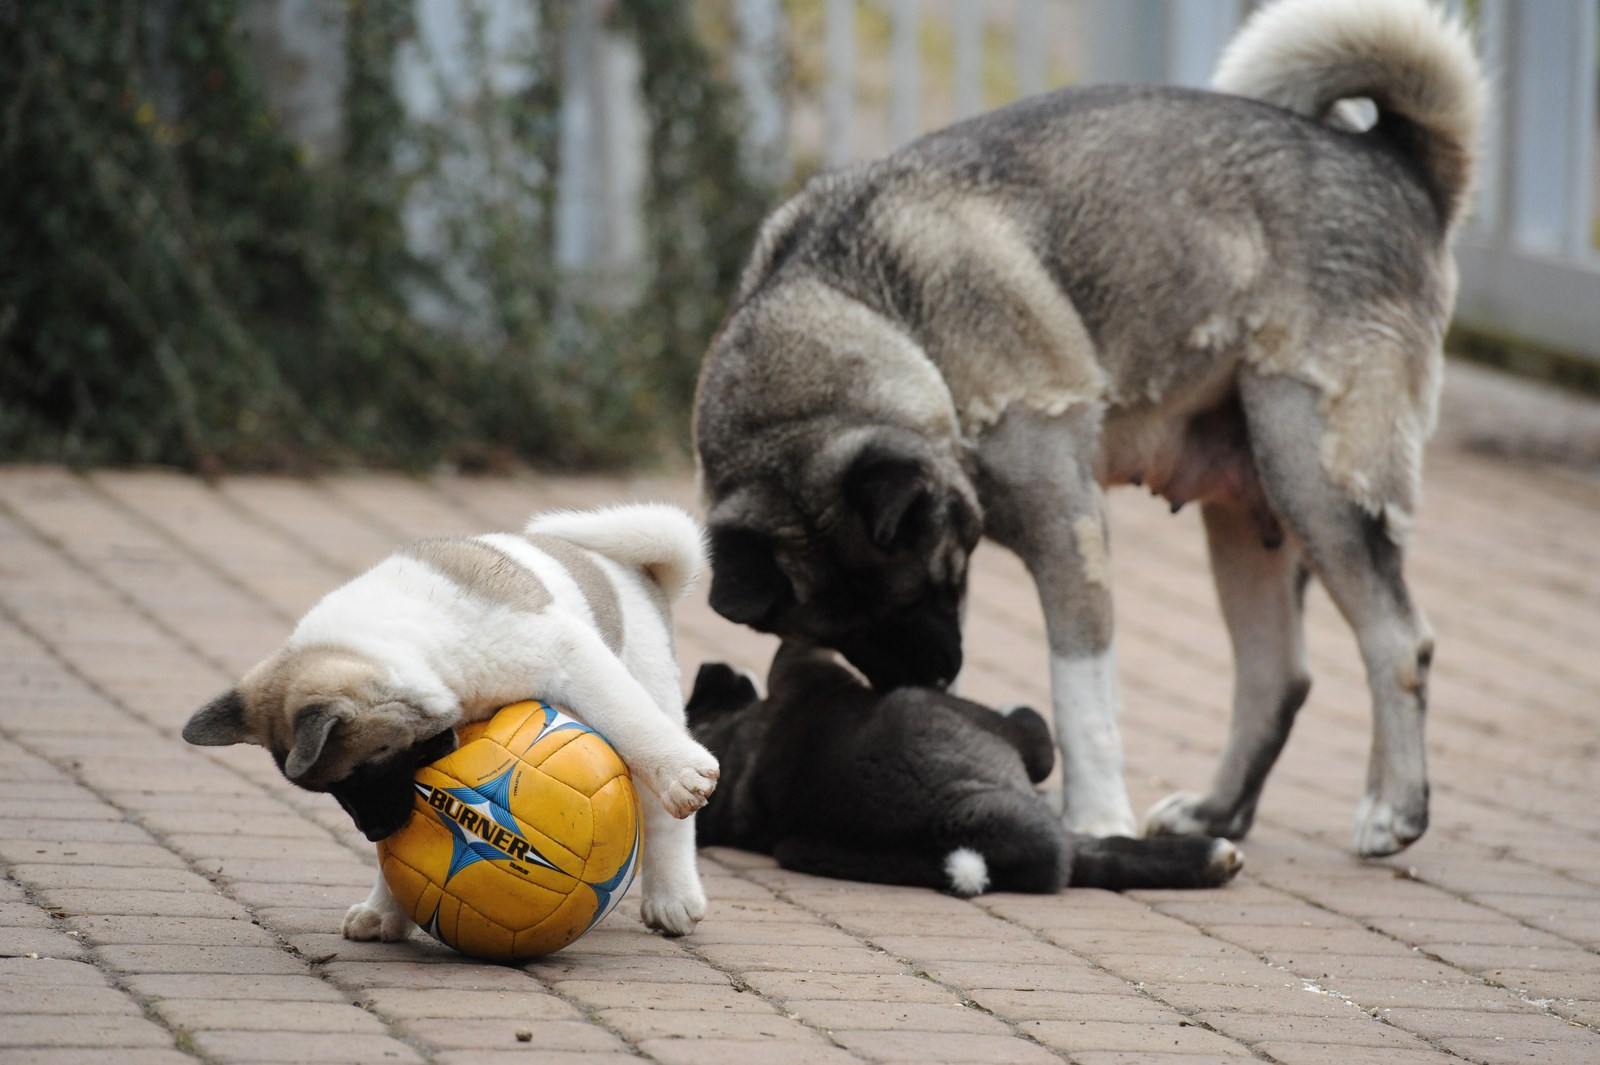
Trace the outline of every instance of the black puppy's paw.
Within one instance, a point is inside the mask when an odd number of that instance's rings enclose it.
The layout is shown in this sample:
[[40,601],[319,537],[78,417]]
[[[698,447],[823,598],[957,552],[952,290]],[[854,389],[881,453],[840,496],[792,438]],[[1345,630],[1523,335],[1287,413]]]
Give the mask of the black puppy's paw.
[[1046,778],[1054,767],[1056,755],[1055,745],[1046,720],[1034,708],[1021,704],[1012,704],[999,710],[1006,720],[1010,739],[1021,755],[1030,781],[1037,784]]
[[759,694],[751,675],[722,662],[708,662],[702,664],[697,673],[693,688],[685,708],[691,721],[698,715],[714,711],[738,709],[759,699]]

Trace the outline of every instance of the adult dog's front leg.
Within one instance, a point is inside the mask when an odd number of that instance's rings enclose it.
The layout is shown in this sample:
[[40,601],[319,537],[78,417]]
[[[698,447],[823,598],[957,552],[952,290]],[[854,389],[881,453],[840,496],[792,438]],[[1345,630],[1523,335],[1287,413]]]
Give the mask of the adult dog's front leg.
[[1104,500],[1089,463],[1098,433],[1098,416],[1089,410],[1055,418],[1011,411],[985,438],[980,449],[980,490],[985,504],[988,535],[1017,552],[1029,569],[1038,588],[1047,628],[1054,718],[1061,759],[1065,823],[1074,831],[1093,836],[1132,835],[1137,831],[1123,776],[1123,754],[1117,722],[1119,699],[1112,639],[1111,577]]

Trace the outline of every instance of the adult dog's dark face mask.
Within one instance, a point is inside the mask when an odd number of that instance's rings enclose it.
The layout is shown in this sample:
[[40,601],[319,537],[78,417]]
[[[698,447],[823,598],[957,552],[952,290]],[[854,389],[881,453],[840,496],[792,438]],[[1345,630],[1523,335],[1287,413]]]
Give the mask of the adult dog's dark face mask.
[[920,522],[903,540],[888,539],[881,545],[842,528],[797,544],[784,544],[754,528],[713,526],[711,533],[714,573],[710,603],[723,617],[804,645],[834,647],[880,691],[910,685],[944,688],[954,680],[962,666],[961,615],[968,555],[976,540],[976,522],[967,523],[973,531],[958,530],[951,521]]

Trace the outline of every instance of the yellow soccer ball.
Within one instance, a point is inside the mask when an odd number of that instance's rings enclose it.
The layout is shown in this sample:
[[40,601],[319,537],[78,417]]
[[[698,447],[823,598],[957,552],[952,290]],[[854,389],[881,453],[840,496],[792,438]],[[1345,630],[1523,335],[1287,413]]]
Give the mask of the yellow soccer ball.
[[624,897],[637,867],[641,839],[639,802],[626,766],[601,735],[546,703],[531,700],[506,707],[488,721],[458,728],[459,749],[417,772],[415,812],[405,827],[378,844],[381,870],[392,892],[419,926],[449,947],[483,960],[510,963],[526,961],[566,947],[592,928]]

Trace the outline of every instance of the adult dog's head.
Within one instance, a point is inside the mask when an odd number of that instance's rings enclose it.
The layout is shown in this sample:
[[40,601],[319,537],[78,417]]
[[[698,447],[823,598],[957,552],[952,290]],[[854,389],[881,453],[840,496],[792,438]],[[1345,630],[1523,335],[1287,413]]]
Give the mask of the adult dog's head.
[[197,710],[182,730],[186,742],[212,747],[249,742],[267,748],[287,779],[306,790],[331,793],[370,841],[379,841],[404,826],[413,809],[413,779],[417,769],[456,749],[456,738],[447,713],[397,686],[378,663],[346,649],[315,646],[281,650],[251,670],[239,684]]
[[752,442],[728,477],[715,478],[702,450],[713,566],[710,605],[726,618],[800,643],[835,647],[880,690],[907,685],[947,686],[962,666],[960,626],[968,559],[983,529],[971,481],[944,450],[914,431],[879,426],[838,430],[830,418]]

